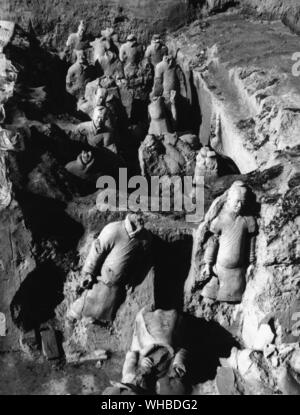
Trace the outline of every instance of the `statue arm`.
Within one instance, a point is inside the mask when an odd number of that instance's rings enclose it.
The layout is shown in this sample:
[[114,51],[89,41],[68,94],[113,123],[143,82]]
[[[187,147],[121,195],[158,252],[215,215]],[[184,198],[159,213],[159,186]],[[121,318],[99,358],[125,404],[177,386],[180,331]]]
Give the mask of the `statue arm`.
[[145,58],[150,59],[151,55],[151,46],[148,46],[145,52]]
[[69,70],[66,77],[66,87],[67,89],[71,89],[73,85],[75,82],[75,74],[73,70]]
[[119,58],[121,62],[124,62],[126,58],[126,51],[124,46],[123,44],[120,48],[119,54]]
[[145,170],[145,163],[143,154],[144,148],[143,142],[139,148],[138,153],[139,162],[142,176],[145,176],[146,171]]
[[173,362],[173,368],[178,376],[181,377],[185,375],[186,373],[186,364],[188,356],[188,353],[186,349],[182,348],[180,348],[176,353]]
[[135,351],[128,351],[126,355],[122,371],[122,382],[125,383],[132,383],[132,382],[136,375],[136,371],[139,358],[139,352]]
[[100,266],[102,265],[105,259],[109,252],[112,248],[113,243],[112,238],[113,240],[113,236],[111,233],[109,228],[105,227],[100,234],[97,239],[93,241],[91,248],[85,261],[82,271],[83,274],[87,274],[95,277],[99,271]]
[[170,97],[171,107],[171,111],[172,119],[174,124],[173,126],[174,130],[176,130],[177,124],[178,119],[177,118],[176,98],[176,91],[172,90],[171,93]]
[[72,34],[70,34],[66,42],[66,47],[68,48],[73,46],[74,42],[74,35]]
[[206,250],[205,251],[204,258],[205,264],[209,265],[213,265],[215,263],[216,257],[218,250],[219,245],[218,242],[218,236],[216,235],[214,235],[209,238]]

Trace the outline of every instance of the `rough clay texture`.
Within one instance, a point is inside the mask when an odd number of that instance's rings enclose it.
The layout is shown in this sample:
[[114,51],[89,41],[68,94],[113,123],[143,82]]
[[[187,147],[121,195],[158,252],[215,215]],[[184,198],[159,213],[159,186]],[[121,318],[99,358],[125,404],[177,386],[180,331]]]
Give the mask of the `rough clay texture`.
[[300,117],[299,113],[300,95],[298,78],[292,75],[292,56],[298,48],[298,37],[292,34],[279,22],[260,22],[231,13],[226,15],[208,18],[205,22],[208,26],[204,29],[199,21],[194,22],[187,30],[183,29],[170,38],[170,46],[175,50],[179,49],[178,58],[183,67],[192,67],[194,84],[198,94],[200,108],[203,108],[200,138],[203,144],[210,143],[217,152],[231,158],[242,173],[273,166],[277,152],[299,144],[299,133]]
[[175,50],[179,49],[178,58],[182,67],[192,67],[194,83],[198,93],[200,105],[203,109],[200,136],[202,143],[209,143],[220,153],[234,160],[243,175],[233,177],[224,184],[224,178],[217,179],[210,188],[215,197],[229,187],[231,183],[239,177],[247,182],[256,195],[258,206],[259,233],[256,244],[256,264],[250,275],[242,303],[237,306],[223,304],[210,306],[203,304],[200,295],[203,260],[198,254],[198,235],[196,230],[194,237],[194,250],[190,275],[186,283],[186,310],[209,320],[215,320],[232,332],[243,346],[250,349],[256,349],[263,331],[260,326],[266,323],[272,328],[276,345],[299,343],[299,332],[297,322],[299,315],[299,241],[300,228],[299,207],[299,156],[299,135],[300,129],[299,106],[300,101],[299,80],[291,73],[292,63],[291,57],[298,47],[298,37],[292,34],[279,22],[261,22],[230,13],[206,19],[206,26],[203,31],[203,22],[196,22],[170,37],[169,43]]
[[[200,138],[203,144],[210,142],[217,151],[235,162],[242,174],[221,177],[208,185],[205,191],[205,209],[238,178],[245,179],[256,195],[259,230],[256,246],[256,264],[250,275],[242,304],[237,306],[228,305],[206,306],[201,302],[199,284],[204,258],[197,256],[197,231],[187,224],[174,216],[148,215],[148,226],[154,236],[154,266],[140,283],[132,290],[128,287],[125,299],[112,326],[88,326],[78,323],[71,338],[65,336],[63,343],[67,359],[79,359],[83,352],[104,348],[113,351],[113,360],[104,365],[101,384],[97,383],[94,365],[89,378],[84,376],[84,367],[78,375],[78,388],[68,384],[67,377],[57,375],[49,382],[44,379],[39,386],[32,384],[32,389],[38,393],[86,393],[101,392],[110,379],[118,380],[124,351],[128,349],[136,313],[146,303],[165,308],[182,307],[192,315],[230,331],[243,351],[222,364],[231,370],[218,371],[219,381],[206,382],[195,387],[194,393],[214,394],[222,391],[222,379],[232,379],[235,394],[286,393],[284,363],[299,342],[299,324],[297,318],[300,312],[299,235],[300,231],[299,198],[300,187],[299,138],[300,127],[299,82],[291,73],[292,55],[298,48],[299,39],[279,22],[259,21],[231,12],[188,25],[168,38],[170,47],[179,50],[178,61],[190,81],[190,102],[198,103],[201,119]],[[45,146],[35,148],[34,157],[25,150],[15,152],[0,150],[1,205],[0,210],[1,251],[0,260],[0,311],[6,314],[7,335],[0,339],[0,352],[22,351],[20,360],[7,354],[1,385],[17,376],[12,368],[16,363],[22,367],[24,356],[33,363],[35,356],[24,339],[42,323],[54,321],[58,330],[64,334],[64,319],[67,306],[75,297],[75,287],[80,277],[80,269],[91,243],[106,223],[124,217],[116,214],[100,212],[95,207],[95,195],[80,197],[74,191],[73,184],[63,170],[61,161],[55,158],[55,143],[44,133]],[[17,97],[8,97],[7,92],[0,98],[13,108]],[[48,369],[40,355],[35,362],[45,375]],[[1,72],[1,83],[11,91],[11,81]],[[17,112],[18,122],[24,126],[28,121],[24,113]],[[14,390],[10,380],[4,392]],[[28,53],[29,43],[26,37],[23,46]],[[42,34],[52,33],[53,27],[49,26]],[[14,92],[20,94],[20,85],[16,84]],[[24,68],[18,66],[20,80]],[[25,380],[28,369],[22,368]],[[54,218],[49,226],[49,217]],[[8,54],[14,56],[13,49]]]

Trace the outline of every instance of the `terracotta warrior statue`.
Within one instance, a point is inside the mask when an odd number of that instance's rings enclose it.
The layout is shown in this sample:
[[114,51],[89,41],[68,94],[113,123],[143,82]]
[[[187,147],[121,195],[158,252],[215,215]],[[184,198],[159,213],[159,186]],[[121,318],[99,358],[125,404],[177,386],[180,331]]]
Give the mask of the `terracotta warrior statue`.
[[74,33],[70,34],[67,40],[65,49],[63,53],[64,58],[70,63],[74,63],[76,59],[76,55],[75,50],[85,50],[90,48],[90,45],[86,35],[86,26],[83,20],[79,24],[77,33]]
[[[151,102],[148,107],[148,111],[150,118],[150,124],[148,132],[149,135],[154,135],[158,136],[167,133],[173,132],[172,119],[169,112],[165,102],[165,98],[161,96],[157,96],[153,95],[151,99]],[[175,107],[175,103],[172,99],[173,112],[175,116],[176,111]]]
[[91,82],[86,85],[84,97],[80,98],[77,104],[77,110],[83,112],[88,115],[92,118],[94,109],[98,106],[106,106],[106,101],[108,96],[108,92],[107,88],[104,88],[99,85],[99,79]]
[[[73,175],[80,178],[80,179],[87,180],[91,180],[92,178],[92,173],[94,169],[95,165],[95,160],[91,151],[87,151],[83,150],[78,156],[76,160],[69,162],[65,167],[66,170]],[[94,180],[95,178],[95,174],[93,178]]]
[[71,133],[71,138],[76,141],[79,141],[92,147],[100,148],[104,147],[116,153],[117,153],[116,141],[117,141],[116,133],[115,128],[113,124],[113,119],[109,109],[102,105],[99,105],[94,109],[92,119],[91,121],[84,122],[79,124]]
[[137,38],[134,34],[130,34],[127,38],[125,43],[120,47],[119,57],[121,62],[125,65],[129,63],[133,64],[137,64],[143,59],[143,55],[144,53],[142,45],[137,42]]
[[95,75],[93,67],[89,65],[86,54],[84,50],[76,50],[76,55],[77,59],[75,63],[70,67],[67,73],[66,82],[66,88],[67,92],[77,98],[77,100],[84,96],[86,86],[89,82],[93,80]]
[[144,227],[144,222],[140,215],[136,214],[128,214],[124,221],[112,222],[105,226],[98,237],[93,242],[91,248],[83,266],[82,273],[83,280],[82,285],[83,292],[80,298],[72,304],[67,314],[67,321],[78,320],[84,317],[88,317],[96,321],[112,321],[117,308],[120,304],[120,299],[126,284],[130,284],[134,280],[133,276],[140,272],[145,265],[149,263],[150,254],[151,238],[150,234]]
[[177,66],[175,58],[170,55],[164,55],[162,61],[158,63],[155,69],[155,77],[153,91],[157,93],[162,93],[167,102],[170,98],[171,91],[176,91],[178,94],[180,87],[179,80],[177,74]]
[[130,350],[126,355],[122,373],[122,379],[120,383],[116,382],[112,382],[113,386],[106,389],[103,394],[106,395],[151,394],[168,395],[183,395],[188,393],[188,385],[186,381],[187,367],[187,358],[188,352],[184,345],[185,337],[183,323],[183,318],[174,310],[164,310],[158,309],[154,311],[149,307],[144,307],[137,315],[135,321],[132,343]]
[[103,55],[103,56],[98,59],[99,64],[104,75],[111,77],[115,79],[124,78],[124,73],[123,66],[121,62],[117,53],[112,50],[106,50]]
[[147,48],[145,54],[145,59],[146,57],[155,68],[158,63],[162,61],[163,57],[168,54],[168,50],[167,46],[164,45],[161,39],[160,35],[156,34],[152,37],[151,43]]
[[246,273],[248,266],[254,262],[255,256],[255,245],[256,221],[254,217],[245,215],[245,209],[247,206],[247,197],[249,190],[242,181],[235,181],[226,193],[215,201],[211,207],[206,217],[209,217],[209,221],[204,223],[212,235],[208,241],[204,256],[205,266],[204,276],[210,280],[204,287],[202,291],[202,297],[223,302],[240,303],[246,287]]

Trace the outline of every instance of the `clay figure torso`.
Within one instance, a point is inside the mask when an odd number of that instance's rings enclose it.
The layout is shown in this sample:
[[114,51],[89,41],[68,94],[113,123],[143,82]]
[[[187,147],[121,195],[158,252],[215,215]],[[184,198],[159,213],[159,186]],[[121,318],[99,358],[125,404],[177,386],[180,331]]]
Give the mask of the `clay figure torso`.
[[171,132],[171,129],[168,121],[167,118],[166,110],[164,100],[161,96],[157,100],[152,102],[148,107],[148,109],[151,120],[148,134],[158,135],[162,135],[162,134]]
[[113,131],[112,125],[109,119],[106,119],[100,129],[97,129],[92,121],[85,122],[78,125],[74,133],[72,133],[81,137],[78,141],[86,142],[88,144],[93,147],[105,147],[116,153],[115,138],[114,129]]
[[[213,242],[208,247],[205,254],[205,261],[208,263],[214,263],[213,271],[218,279],[219,285],[216,299],[219,301],[232,302],[240,302],[246,286],[245,274],[250,261],[249,260],[251,245],[251,238],[255,232],[256,224],[255,219],[250,216],[231,216],[228,212],[224,211],[211,223],[210,231],[217,236],[217,239],[212,239]],[[214,298],[215,286],[215,277],[207,285],[203,291],[204,296]],[[213,257],[216,256],[215,262]]]
[[154,67],[160,62],[162,61],[163,57],[164,56],[168,54],[168,49],[165,45],[161,44],[150,44],[146,50],[145,55],[146,58],[148,58]]
[[121,61],[126,63],[137,64],[142,60],[143,54],[143,50],[142,46],[136,43],[127,42],[121,46],[120,51],[120,59]]
[[155,69],[155,82],[159,82],[162,86],[163,90],[163,94],[168,100],[170,96],[170,92],[173,90],[177,92],[179,89],[179,83],[176,71],[176,67],[175,65],[170,67],[164,60],[157,64],[157,65]]
[[86,84],[90,82],[93,77],[93,73],[92,69],[89,65],[81,64],[77,62],[71,66],[68,71],[66,81],[66,88],[67,92],[74,96],[78,99],[84,96]]

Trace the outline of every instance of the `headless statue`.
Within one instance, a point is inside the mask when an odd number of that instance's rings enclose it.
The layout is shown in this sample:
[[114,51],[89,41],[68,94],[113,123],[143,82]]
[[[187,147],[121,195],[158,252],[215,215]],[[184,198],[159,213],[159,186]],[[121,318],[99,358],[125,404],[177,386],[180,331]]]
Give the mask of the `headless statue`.
[[137,41],[137,39],[135,35],[131,34],[127,37],[126,43],[123,44],[120,48],[119,57],[121,62],[126,66],[126,64],[139,64],[139,63],[143,58],[143,47]]
[[118,54],[111,50],[106,50],[108,51],[105,51],[104,55],[98,59],[99,63],[104,75],[112,77],[115,79],[124,78],[124,73],[123,66],[120,60],[119,59]]
[[149,135],[153,135],[157,136],[172,132],[172,128],[169,115],[168,117],[168,111],[166,106],[164,97],[160,96],[153,96],[149,105],[148,108],[149,115],[151,120],[148,132]]
[[135,320],[134,331],[130,350],[127,354],[123,367],[121,383],[114,383],[112,387],[107,388],[103,394],[108,395],[144,394],[149,393],[163,395],[182,395],[188,393],[187,384],[185,380],[187,371],[187,357],[188,353],[183,344],[185,340],[182,317],[174,310],[152,310],[148,307],[144,307],[137,315]]
[[208,147],[207,146],[203,147],[202,147],[197,156],[196,160],[196,164],[194,176],[194,183],[197,184],[198,180],[198,178],[203,177],[217,177],[218,175],[218,165],[216,155],[217,154]]

